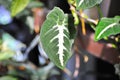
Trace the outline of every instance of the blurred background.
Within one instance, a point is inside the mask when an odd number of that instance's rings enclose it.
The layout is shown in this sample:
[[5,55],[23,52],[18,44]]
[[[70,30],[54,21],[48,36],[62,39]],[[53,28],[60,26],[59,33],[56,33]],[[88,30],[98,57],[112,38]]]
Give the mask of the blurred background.
[[[90,26],[90,25],[86,23],[87,34],[83,35],[81,30],[81,26],[79,23],[77,30],[77,34],[73,50],[73,55],[66,66],[65,70],[61,70],[54,65],[48,58],[46,54],[42,48],[39,40],[40,36],[39,35],[42,23],[43,23],[45,19],[48,12],[56,6],[60,7],[65,13],[71,14],[70,7],[67,1],[68,0],[30,0],[29,4],[27,6],[24,10],[14,17],[11,17],[10,10],[11,0],[0,0],[0,80],[119,80],[118,76],[115,72],[114,64],[119,63],[120,59],[118,58],[119,54],[119,52],[113,48],[108,45],[110,44],[104,44],[101,42],[94,42],[93,40],[94,32]],[[104,1],[100,4],[100,8],[104,17],[113,17],[116,15],[120,15],[120,0],[102,0]],[[94,19],[99,19],[100,17],[99,13],[96,7],[95,7],[82,11],[86,14],[91,18]]]

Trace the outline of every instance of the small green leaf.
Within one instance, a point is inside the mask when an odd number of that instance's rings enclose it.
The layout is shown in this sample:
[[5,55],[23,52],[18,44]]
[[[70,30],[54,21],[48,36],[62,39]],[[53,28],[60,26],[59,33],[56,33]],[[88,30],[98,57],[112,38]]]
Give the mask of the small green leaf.
[[7,50],[5,51],[0,51],[0,62],[2,60],[6,60],[14,56],[15,53],[13,51]]
[[85,9],[90,8],[96,5],[101,3],[103,1],[101,0],[76,0],[77,10],[81,9]]
[[105,37],[107,37],[111,35],[114,35],[120,33],[120,22],[119,24],[120,20],[120,16],[117,16],[113,18],[102,18],[99,22],[96,28],[95,35],[95,41],[97,41]]
[[63,11],[60,8],[56,7],[47,15],[47,18],[42,26],[41,32],[40,35],[40,39],[42,43],[43,48],[52,62],[57,66],[62,69],[64,68],[68,60],[71,56],[71,50],[70,35],[68,28],[68,15],[65,15]]
[[11,6],[11,16],[14,17],[15,16],[20,12],[28,5],[29,1],[30,0],[13,0]]

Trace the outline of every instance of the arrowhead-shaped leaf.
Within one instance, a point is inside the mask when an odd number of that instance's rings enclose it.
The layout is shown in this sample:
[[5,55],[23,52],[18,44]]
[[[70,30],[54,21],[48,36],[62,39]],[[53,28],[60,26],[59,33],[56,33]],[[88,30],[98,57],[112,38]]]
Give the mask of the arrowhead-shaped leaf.
[[69,33],[70,35],[68,28],[68,16],[64,14],[64,13],[60,8],[56,7],[47,15],[47,18],[42,26],[41,32],[40,35],[40,39],[42,43],[42,46],[45,51],[52,62],[57,66],[62,69],[64,68],[67,62],[71,55],[71,50],[70,37]]
[[101,3],[103,1],[101,0],[76,0],[77,10],[81,9],[85,9],[90,8],[96,5]]
[[11,6],[11,16],[13,16],[13,17],[23,10],[28,4],[29,2],[29,0],[13,0]]
[[102,18],[99,22],[96,28],[95,35],[95,41],[97,41],[101,39],[102,38],[107,37],[111,35],[114,35],[120,33],[120,16],[117,16],[113,18]]

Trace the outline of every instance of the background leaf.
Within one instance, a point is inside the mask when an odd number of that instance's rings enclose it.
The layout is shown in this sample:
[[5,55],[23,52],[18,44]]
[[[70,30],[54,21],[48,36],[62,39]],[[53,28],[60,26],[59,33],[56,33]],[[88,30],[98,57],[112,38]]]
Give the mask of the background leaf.
[[15,16],[20,12],[28,5],[29,1],[30,0],[13,0],[11,6],[11,16],[14,17]]
[[85,9],[90,8],[96,5],[97,4],[99,4],[103,1],[101,0],[76,0],[77,10],[81,9]]
[[5,60],[13,57],[15,53],[9,50],[5,50],[7,51],[3,51],[1,52],[0,50],[0,60]]
[[0,77],[0,80],[19,80],[15,78],[10,76],[2,76],[4,77]]
[[6,10],[8,10],[11,4],[12,0],[7,0],[3,1],[5,0],[0,0],[0,5],[6,6],[4,7],[8,9]]
[[43,48],[52,62],[60,68],[63,69],[65,66],[67,62],[71,55],[70,50],[71,50],[70,37],[68,27],[68,20],[66,20],[68,16],[69,15],[65,15],[63,11],[60,8],[56,7],[47,15],[47,18],[43,25],[42,24],[41,34],[40,32],[40,37],[42,44]]
[[67,23],[68,21],[68,29],[70,33],[70,39],[75,39],[76,35],[76,30],[74,26],[75,26],[73,22],[74,22],[74,17],[73,16],[69,14],[68,17],[67,21],[68,19]]
[[114,35],[120,33],[120,22],[119,24],[120,20],[120,16],[117,16],[113,18],[102,18],[99,22],[96,28],[95,35],[95,41],[97,41],[101,39],[102,38],[107,37],[111,35]]
[[39,7],[43,7],[44,5],[42,2],[38,1],[32,1],[28,4],[27,8],[34,8]]

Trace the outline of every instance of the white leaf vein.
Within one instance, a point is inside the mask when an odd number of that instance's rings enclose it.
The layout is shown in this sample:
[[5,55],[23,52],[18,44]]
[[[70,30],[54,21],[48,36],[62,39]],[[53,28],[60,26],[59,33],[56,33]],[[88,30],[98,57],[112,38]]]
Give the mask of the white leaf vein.
[[117,23],[113,23],[111,24],[107,26],[105,26],[107,27],[103,29],[97,37],[98,40],[104,32],[110,28],[116,25],[117,25]]
[[79,4],[77,5],[80,6],[81,6],[81,5],[84,1],[85,0],[80,0]]
[[65,46],[64,45],[64,37],[69,38],[64,34],[64,30],[68,32],[68,29],[63,25],[55,25],[55,27],[54,25],[52,29],[56,28],[56,31],[58,31],[58,34],[49,41],[52,42],[56,39],[58,39],[58,46],[57,44],[58,48],[58,52],[56,53],[58,53],[61,66],[64,66],[64,58],[63,60],[64,54],[64,50],[67,50]]

